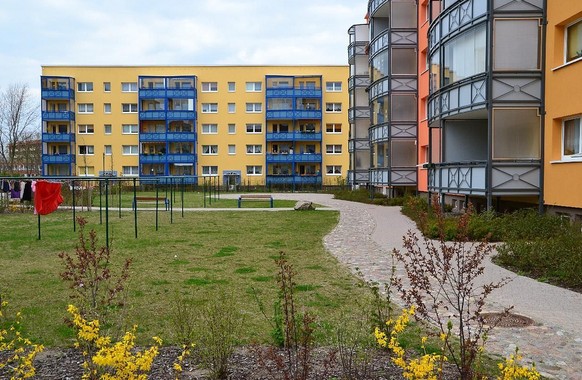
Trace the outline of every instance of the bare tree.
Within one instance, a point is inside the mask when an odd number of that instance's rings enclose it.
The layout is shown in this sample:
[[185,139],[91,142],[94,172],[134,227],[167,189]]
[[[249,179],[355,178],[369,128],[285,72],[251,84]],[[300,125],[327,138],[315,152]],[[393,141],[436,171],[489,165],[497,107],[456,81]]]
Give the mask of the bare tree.
[[5,90],[0,93],[0,171],[9,172],[13,172],[15,165],[15,154],[19,146],[22,142],[31,140],[35,138],[35,129],[39,114],[39,107],[29,91],[28,85],[24,84],[12,84]]

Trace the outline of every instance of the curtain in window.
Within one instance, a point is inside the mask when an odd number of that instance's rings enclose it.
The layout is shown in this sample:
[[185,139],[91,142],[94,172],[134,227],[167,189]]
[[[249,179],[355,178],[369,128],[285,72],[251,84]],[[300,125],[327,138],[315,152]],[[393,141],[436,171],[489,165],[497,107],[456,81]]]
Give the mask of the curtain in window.
[[563,155],[571,155],[575,154],[580,153],[580,119],[574,119],[565,121],[564,126],[564,148]]
[[582,21],[567,28],[567,54],[566,61],[572,60],[582,56]]

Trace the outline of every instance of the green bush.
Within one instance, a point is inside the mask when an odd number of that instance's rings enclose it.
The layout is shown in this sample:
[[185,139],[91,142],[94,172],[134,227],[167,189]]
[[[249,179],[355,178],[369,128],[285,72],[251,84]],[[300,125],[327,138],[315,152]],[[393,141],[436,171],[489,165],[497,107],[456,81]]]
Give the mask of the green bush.
[[361,188],[357,190],[339,190],[333,193],[335,199],[338,199],[363,203],[387,206],[399,206],[403,205],[405,198],[401,197],[390,198],[380,193],[370,193],[369,189]]

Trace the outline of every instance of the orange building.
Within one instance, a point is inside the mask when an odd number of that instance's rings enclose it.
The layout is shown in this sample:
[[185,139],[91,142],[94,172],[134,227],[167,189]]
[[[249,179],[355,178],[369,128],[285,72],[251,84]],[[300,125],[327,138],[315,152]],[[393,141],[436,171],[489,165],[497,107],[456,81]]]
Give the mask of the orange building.
[[546,113],[545,118],[546,126],[544,147],[545,152],[544,167],[544,202],[548,211],[555,213],[566,213],[582,220],[582,182],[582,88],[581,84],[582,72],[582,2],[578,0],[547,1],[547,12],[548,18],[546,52]]
[[428,53],[428,32],[430,20],[429,4],[430,0],[422,0],[419,2],[418,15],[418,68],[419,72],[418,95],[418,168],[417,187],[419,192],[427,193],[428,189],[428,170],[423,166],[429,162],[429,134],[427,114],[427,101],[429,94],[429,70],[427,57]]

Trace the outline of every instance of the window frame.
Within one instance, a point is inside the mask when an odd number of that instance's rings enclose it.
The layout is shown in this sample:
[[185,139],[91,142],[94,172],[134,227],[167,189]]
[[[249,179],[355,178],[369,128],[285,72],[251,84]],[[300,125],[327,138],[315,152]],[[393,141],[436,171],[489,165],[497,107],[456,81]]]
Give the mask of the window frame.
[[[104,134],[107,135],[111,135],[112,133],[112,124],[104,124]],[[109,133],[108,131],[109,129]]]
[[[567,118],[562,120],[561,131],[561,149],[560,151],[561,155],[561,161],[574,162],[578,161],[582,162],[582,116],[579,116]],[[564,152],[565,148],[566,122],[570,121],[574,121],[578,119],[578,152],[567,155]]]
[[[137,124],[122,124],[122,134],[125,135],[129,135],[138,134],[139,132],[139,128]],[[127,126],[129,131],[126,131],[126,128]]]
[[[342,92],[343,84],[341,81],[327,81],[326,84],[326,92]],[[337,86],[339,83],[339,89],[338,86]]]
[[204,155],[218,155],[218,145],[216,144],[211,144],[207,145],[202,145],[201,150],[201,154]]
[[326,144],[326,154],[337,155],[339,155],[343,153],[343,145],[341,144]]
[[[92,124],[78,124],[77,128],[78,134],[86,135],[90,135],[94,134],[94,125]],[[90,130],[89,132],[89,128],[90,126]],[[83,132],[82,130],[83,128]]]
[[[94,145],[78,145],[79,150],[78,151],[79,153],[77,154],[84,156],[91,156],[95,154],[94,149]],[[81,151],[84,146],[85,153],[82,153]]]
[[94,88],[93,82],[77,82],[77,92],[93,92]]
[[[122,103],[122,113],[127,114],[134,113],[138,113],[138,104],[136,103]],[[126,110],[125,111],[126,105],[128,110]],[[132,110],[135,109],[135,111]]]
[[[201,129],[201,134],[218,134],[218,124],[212,123],[205,123],[207,124],[202,124]],[[208,129],[205,131],[206,127]],[[214,132],[213,130],[214,128]]]
[[[122,145],[122,155],[127,156],[134,156],[139,155],[139,146],[137,145]],[[129,148],[129,152],[126,153],[124,149]],[[135,152],[133,152],[134,149],[132,148],[135,148]]]
[[258,102],[247,102],[245,105],[246,114],[247,113],[262,113],[262,103]]
[[201,106],[201,112],[204,113],[218,113],[218,103],[202,103]]
[[228,144],[228,154],[231,155],[236,155],[236,144]]
[[218,92],[218,82],[202,82],[201,85],[201,92]]
[[[261,165],[246,165],[246,175],[249,176],[262,176],[263,174],[263,166]],[[257,173],[257,168],[259,169]],[[252,167],[252,170],[248,170],[251,169]]]
[[[326,175],[331,176],[338,176],[342,174],[342,165],[326,165]],[[331,167],[332,171],[330,172],[329,168],[330,169]],[[339,167],[339,171],[338,169]]]
[[[342,123],[327,123],[326,126],[326,133],[329,134],[341,134],[342,132]],[[330,129],[330,125],[331,127],[331,132]],[[339,127],[339,131],[338,129],[337,127]]]
[[[262,124],[258,123],[249,123],[247,124],[246,125],[246,133],[249,134],[262,134]],[[258,128],[258,132],[257,130]]]
[[[138,177],[139,175],[139,166],[133,166],[129,165],[131,166],[122,166],[122,176],[126,177]],[[126,168],[130,169],[127,171],[130,173],[126,173]]]
[[128,93],[133,93],[138,92],[138,83],[136,82],[121,82],[121,92]]
[[228,82],[228,92],[236,92],[236,82]]
[[236,103],[228,103],[228,113],[236,113]]
[[258,81],[260,82],[246,82],[245,85],[246,92],[262,92],[262,82]]
[[262,155],[263,153],[262,144],[246,144],[246,154],[249,155]]
[[[578,27],[582,28],[582,18],[580,18],[565,26],[564,31],[564,63],[566,64],[577,61],[578,60],[582,60],[582,54],[575,56],[572,58],[568,60],[568,49],[569,33],[568,33],[570,28],[577,25],[581,25]],[[582,46],[580,51],[582,52]]]
[[326,112],[333,113],[341,113],[342,111],[342,103],[340,102],[326,102]]
[[104,112],[105,114],[109,114],[112,113],[112,108],[110,107],[112,107],[111,103],[104,103]]
[[111,82],[103,82],[103,91],[106,92],[111,92]]
[[113,154],[112,151],[112,145],[104,145],[104,149],[103,151],[104,155],[109,156],[111,156]]
[[228,134],[236,134],[236,124],[232,123],[229,123],[228,126]]
[[[78,103],[78,113],[81,114],[93,114],[94,112],[94,104],[92,103]],[[89,109],[90,107],[90,111]]]
[[[216,165],[205,165],[203,167],[202,165],[202,170],[201,170],[203,178],[205,176],[217,176],[218,174],[218,166]],[[208,173],[205,173],[205,169],[208,168]],[[212,169],[215,168],[215,170]]]

